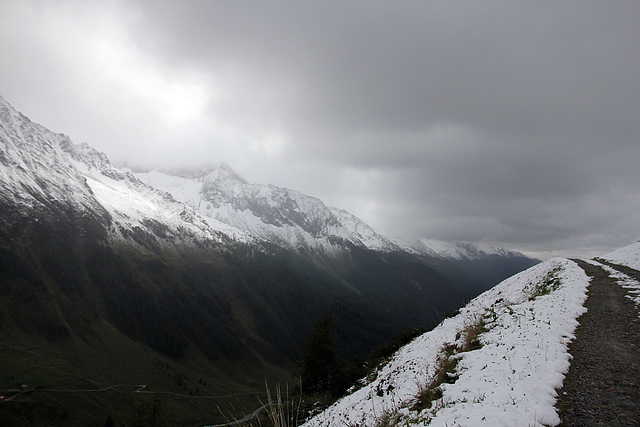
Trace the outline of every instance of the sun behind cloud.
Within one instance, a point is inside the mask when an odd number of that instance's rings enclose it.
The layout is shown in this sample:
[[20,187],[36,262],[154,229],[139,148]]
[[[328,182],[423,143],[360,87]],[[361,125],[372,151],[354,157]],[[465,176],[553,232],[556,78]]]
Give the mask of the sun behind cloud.
[[211,82],[202,75],[193,70],[174,70],[160,63],[153,57],[144,52],[128,39],[128,35],[120,28],[114,28],[110,31],[90,34],[88,41],[91,45],[92,59],[104,74],[104,78],[127,93],[129,98],[133,98],[146,105],[153,105],[157,113],[168,124],[176,126],[201,118],[208,102],[216,92]]

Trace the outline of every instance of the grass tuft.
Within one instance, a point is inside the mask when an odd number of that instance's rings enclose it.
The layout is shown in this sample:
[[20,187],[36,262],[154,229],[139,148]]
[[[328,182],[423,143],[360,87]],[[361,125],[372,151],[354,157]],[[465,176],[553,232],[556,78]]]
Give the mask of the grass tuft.
[[[295,400],[283,400],[280,384],[276,386],[276,392],[275,399],[272,399],[272,395],[269,387],[265,380],[265,385],[267,392],[267,398],[269,402],[267,408],[268,419],[273,427],[296,427],[299,423],[299,417],[302,400],[301,396],[298,396],[297,404]],[[288,399],[290,395],[287,385],[286,395]]]
[[443,390],[441,385],[446,383],[453,384],[457,379],[456,369],[460,358],[459,354],[465,352],[476,350],[482,347],[480,339],[480,335],[487,330],[485,322],[482,317],[478,317],[471,324],[467,325],[463,331],[456,336],[457,341],[462,341],[457,345],[451,343],[444,346],[436,360],[435,373],[429,382],[423,385],[419,385],[419,390],[415,404],[409,409],[412,411],[420,411],[431,408],[434,401],[441,399],[443,396]]
[[552,292],[558,289],[561,284],[561,280],[557,276],[560,271],[561,271],[561,267],[558,267],[550,271],[549,271],[541,283],[536,287],[529,300],[533,300],[538,297],[550,294]]

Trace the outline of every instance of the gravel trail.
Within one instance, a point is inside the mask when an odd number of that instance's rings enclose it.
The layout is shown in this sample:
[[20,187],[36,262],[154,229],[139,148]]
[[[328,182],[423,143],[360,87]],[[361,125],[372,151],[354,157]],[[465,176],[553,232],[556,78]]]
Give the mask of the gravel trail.
[[[589,310],[579,319],[580,324],[576,331],[576,338],[569,347],[573,359],[562,389],[558,391],[559,395],[557,406],[560,412],[561,426],[640,426],[640,321],[637,308],[631,300],[625,297],[626,291],[603,269],[580,260],[575,260],[592,279],[585,307]],[[635,269],[633,275],[640,275]]]

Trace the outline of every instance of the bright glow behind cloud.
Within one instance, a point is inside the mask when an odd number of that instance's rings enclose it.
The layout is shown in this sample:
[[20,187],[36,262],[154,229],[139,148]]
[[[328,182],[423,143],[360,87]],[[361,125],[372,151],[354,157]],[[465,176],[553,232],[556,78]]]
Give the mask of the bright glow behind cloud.
[[638,131],[639,9],[632,3],[571,2],[547,7],[521,2],[483,4],[438,2],[354,2],[330,4],[315,2],[234,2],[155,0],[1,0],[0,5],[0,94],[33,120],[105,152],[112,160],[147,166],[183,166],[224,160],[251,182],[275,184],[320,197],[326,203],[349,210],[385,234],[414,238],[494,241],[516,249],[532,251],[557,250],[573,254],[606,252],[638,238]]
[[[36,19],[46,33],[56,35],[51,41],[58,56],[75,56],[77,66],[85,72],[105,80],[105,85],[118,92],[118,96],[129,101],[123,108],[130,108],[132,104],[151,106],[162,120],[167,124],[175,126],[197,120],[201,117],[209,98],[215,97],[216,92],[209,81],[193,70],[173,70],[158,62],[158,60],[142,51],[132,39],[130,28],[136,28],[108,3],[101,6],[99,14],[93,9],[90,14],[88,10],[77,4],[69,14],[70,4],[59,9],[56,4],[45,5],[46,10],[40,12]],[[82,38],[78,38],[77,34],[82,34]]]
[[203,77],[193,72],[174,73],[153,62],[153,58],[147,56],[118,36],[123,33],[101,34],[93,33],[89,43],[94,47],[90,50],[94,55],[93,61],[112,82],[127,92],[129,97],[137,98],[140,102],[153,106],[157,114],[171,125],[181,125],[187,122],[198,120],[203,113],[209,97],[216,96],[211,84],[205,84]]

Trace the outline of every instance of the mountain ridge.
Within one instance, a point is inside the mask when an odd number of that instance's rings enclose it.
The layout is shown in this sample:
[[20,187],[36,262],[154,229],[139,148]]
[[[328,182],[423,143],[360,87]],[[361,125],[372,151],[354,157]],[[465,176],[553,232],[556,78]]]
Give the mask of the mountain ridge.
[[[271,185],[251,184],[225,163],[203,165],[188,172],[162,169],[146,171],[132,171],[137,177],[148,184],[171,193],[179,200],[190,205],[204,216],[253,233],[263,238],[274,240],[290,248],[320,249],[323,245],[315,248],[307,237],[320,238],[336,241],[344,240],[352,244],[362,245],[368,249],[383,252],[408,252],[422,256],[471,261],[493,256],[529,258],[523,254],[494,245],[465,242],[448,242],[432,240],[419,240],[411,242],[395,241],[380,234],[359,218],[343,209],[324,205],[321,200],[290,189]],[[278,235],[276,228],[298,226],[302,230],[285,235]],[[284,206],[284,211],[274,215],[264,214],[265,207]],[[252,205],[248,200],[263,199],[261,206]],[[303,210],[305,204],[310,214]],[[312,217],[306,220],[305,215]]]
[[[278,187],[249,184],[233,174],[228,166],[217,166],[218,175],[202,182],[190,181],[192,194],[205,187],[221,213],[228,198],[227,216],[247,220],[277,237],[286,240],[274,240],[203,215],[167,191],[144,183],[129,171],[114,167],[105,155],[86,144],[75,145],[68,136],[50,131],[21,114],[2,99],[0,106],[0,346],[10,352],[0,352],[0,362],[17,379],[0,378],[6,390],[28,384],[65,384],[106,386],[109,378],[133,378],[154,383],[156,377],[145,378],[140,372],[152,371],[164,378],[157,386],[171,392],[197,393],[198,384],[222,384],[205,388],[220,395],[261,390],[264,376],[282,382],[298,356],[299,348],[315,318],[328,310],[337,320],[336,342],[343,357],[348,360],[384,342],[400,330],[416,326],[427,327],[493,283],[478,278],[444,260],[436,260],[405,251],[374,250],[371,243],[388,241],[349,213],[326,207],[319,199]],[[112,410],[116,419],[124,420],[122,391],[105,396],[104,407],[86,411],[91,398],[64,399],[35,393],[17,407],[15,417],[23,417],[32,407],[54,409],[34,412],[34,425],[57,423],[63,418],[48,419],[53,414],[65,415],[79,425],[99,425]],[[145,363],[142,370],[104,348],[107,342],[128,349]],[[220,417],[218,409],[192,402],[189,407],[203,419]],[[90,363],[78,362],[77,354],[101,361],[103,374],[97,375]],[[190,419],[187,409],[173,405],[181,420]],[[27,353],[18,351],[20,342],[31,343]],[[281,242],[300,241],[300,251]],[[211,169],[204,168],[199,176],[205,178]],[[254,198],[245,199],[244,189]],[[56,360],[43,360],[55,353]],[[25,372],[23,366],[38,367]]]

